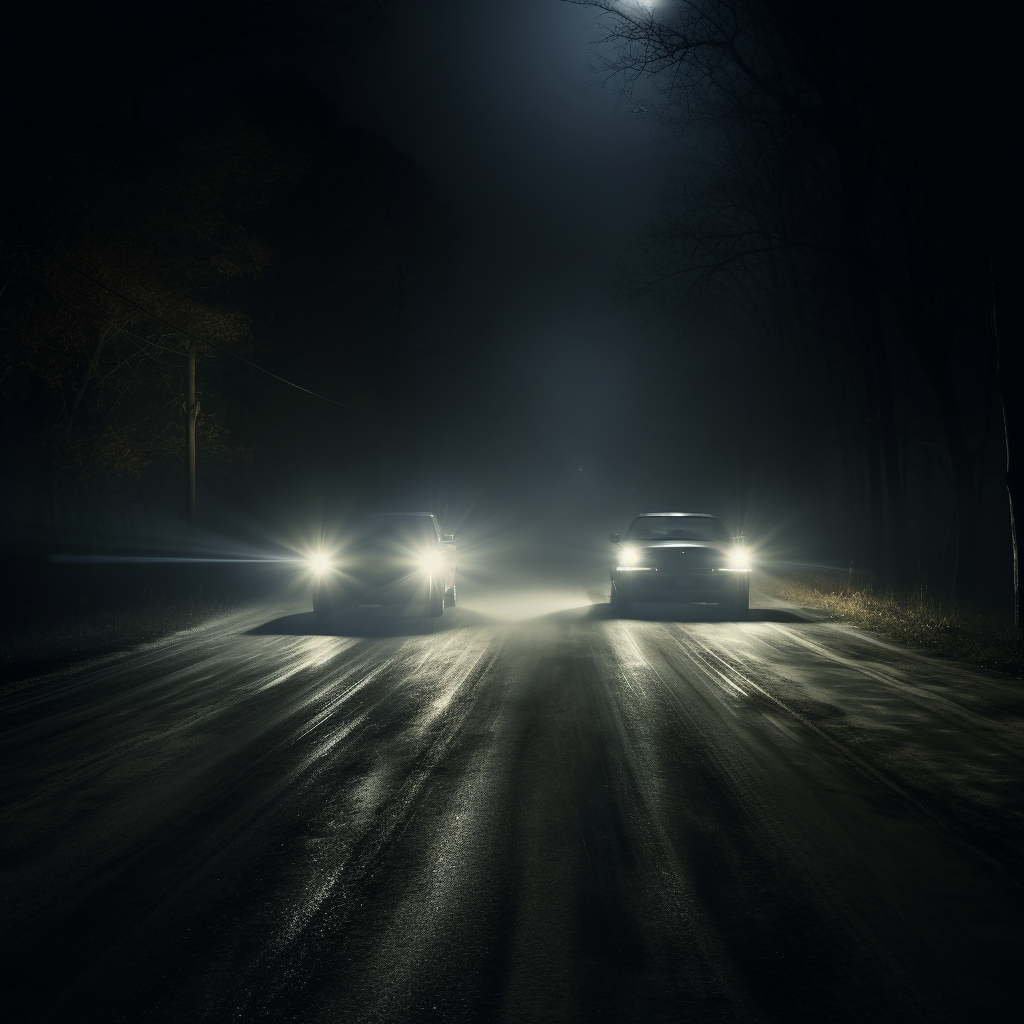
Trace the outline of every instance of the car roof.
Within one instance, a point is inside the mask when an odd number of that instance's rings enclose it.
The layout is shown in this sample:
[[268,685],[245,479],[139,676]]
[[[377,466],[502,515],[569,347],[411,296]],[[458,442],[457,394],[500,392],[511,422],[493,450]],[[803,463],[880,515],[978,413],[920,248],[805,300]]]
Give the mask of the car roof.
[[646,512],[640,514],[635,518],[652,517],[668,517],[672,516],[679,517],[704,517],[713,518],[713,514],[707,513],[679,512]]

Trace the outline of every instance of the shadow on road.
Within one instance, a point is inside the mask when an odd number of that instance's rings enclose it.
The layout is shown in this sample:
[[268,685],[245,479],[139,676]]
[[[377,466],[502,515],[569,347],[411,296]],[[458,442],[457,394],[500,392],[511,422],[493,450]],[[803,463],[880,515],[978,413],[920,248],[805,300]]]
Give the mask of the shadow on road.
[[[323,621],[310,612],[282,616],[247,631],[245,635],[372,637],[389,637],[423,635],[488,625],[511,625],[515,623],[458,607],[437,620],[369,609],[338,616],[328,621]],[[756,622],[807,623],[813,620],[792,611],[778,608],[750,609],[746,617],[740,620],[715,605],[685,604],[639,605],[627,615],[612,614],[610,603],[593,604],[587,610],[571,609],[522,618],[521,622],[553,621],[608,620],[619,618],[624,620],[680,622]]]
[[613,612],[610,604],[595,604],[591,612],[591,618],[651,621],[696,622],[753,622],[808,623],[814,620],[788,609],[774,608],[751,608],[744,616],[739,617],[717,605],[709,604],[638,603],[625,614]]
[[363,637],[389,637],[433,634],[454,629],[493,624],[495,620],[464,609],[458,608],[437,619],[409,616],[394,612],[382,612],[371,609],[340,615],[328,620],[321,620],[312,611],[283,616],[249,630],[244,634],[253,636],[266,635]]
[[770,608],[768,609],[750,609],[746,621],[757,621],[787,623],[810,623],[816,620],[787,609]]

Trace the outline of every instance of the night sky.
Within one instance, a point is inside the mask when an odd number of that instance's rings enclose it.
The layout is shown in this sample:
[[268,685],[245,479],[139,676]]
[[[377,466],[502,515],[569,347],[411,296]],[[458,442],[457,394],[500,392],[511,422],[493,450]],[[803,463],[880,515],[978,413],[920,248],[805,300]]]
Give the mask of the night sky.
[[437,6],[401,2],[392,9],[394,31],[379,42],[364,71],[341,84],[338,99],[348,119],[382,133],[424,166],[463,222],[466,288],[499,318],[519,319],[533,334],[546,329],[547,316],[522,313],[525,308],[568,309],[572,320],[597,301],[590,284],[611,271],[615,257],[656,209],[657,191],[668,175],[668,154],[655,129],[614,86],[602,89],[602,75],[591,68],[594,13],[586,8],[540,0],[514,4],[457,2]]
[[[606,456],[623,421],[634,413],[635,392],[647,374],[634,363],[649,343],[649,328],[605,287],[642,226],[656,215],[659,191],[669,181],[679,149],[621,90],[621,82],[609,82],[594,66],[594,11],[548,0],[530,0],[519,4],[455,2],[441,6],[399,2],[392,10],[393,31],[377,42],[360,70],[335,88],[347,119],[384,135],[423,166],[457,216],[461,227],[459,305],[463,323],[489,349],[487,410],[505,417],[504,432],[520,439],[501,454],[528,476],[554,454],[553,476],[608,467]],[[535,453],[532,466],[515,465],[524,445]]]

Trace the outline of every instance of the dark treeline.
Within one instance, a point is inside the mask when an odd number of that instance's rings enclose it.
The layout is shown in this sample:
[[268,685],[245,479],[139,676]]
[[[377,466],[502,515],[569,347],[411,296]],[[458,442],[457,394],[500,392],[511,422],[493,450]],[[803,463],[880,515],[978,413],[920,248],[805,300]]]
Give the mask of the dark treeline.
[[862,569],[903,587],[924,581],[964,599],[1001,596],[1017,571],[1011,509],[1021,504],[1015,468],[1020,361],[1006,93],[1007,45],[985,16],[904,1],[869,19],[861,7],[794,0],[708,0],[638,4],[591,2],[606,35],[596,52],[613,81],[653,84],[659,119],[689,156],[662,214],[629,264],[625,289],[647,319],[634,352],[613,357],[614,341],[524,340],[485,319],[473,325],[455,276],[455,225],[421,170],[384,140],[346,125],[331,97],[339,62],[358,62],[381,5],[285,0],[220,0],[123,11],[115,4],[74,11],[53,24],[28,10],[11,22],[1,63],[7,97],[0,292],[3,519],[7,541],[114,543],[184,519],[188,424],[194,417],[200,524],[238,530],[244,521],[306,523],[355,503],[418,502],[442,511],[449,492],[497,483],[514,496],[562,473],[569,446],[594,452],[572,475],[595,482],[583,504],[656,500],[648,484],[685,483],[677,500],[722,505],[738,528],[769,539],[782,523],[791,550]]
[[827,552],[904,585],[926,579],[967,599],[1006,585],[1017,564],[1010,523],[1019,488],[1006,474],[1007,456],[1018,457],[1013,401],[1020,382],[1012,252],[1005,68],[992,13],[905,2],[868,13],[862,5],[783,0],[667,0],[654,6],[596,2],[604,35],[597,53],[605,71],[627,85],[654,84],[664,125],[689,143],[692,161],[628,270],[628,292],[678,325],[674,347],[682,359],[695,338],[713,338],[733,402],[723,418],[741,438],[747,499],[804,509],[804,523],[830,538]]
[[[437,321],[452,285],[453,224],[421,170],[382,139],[345,126],[335,105],[311,79],[330,82],[330,60],[345,60],[374,26],[375,5],[222,2],[125,11],[114,5],[74,13],[57,25],[27,14],[7,35],[5,72],[11,109],[5,132],[3,224],[0,228],[4,527],[8,542],[71,540],[106,545],[164,528],[184,516],[187,421],[195,414],[201,522],[213,526],[218,508],[282,507],[284,496],[307,516],[327,497],[376,494],[415,452],[393,443],[428,408],[432,374],[437,372]],[[254,368],[253,364],[340,404],[323,401]],[[195,404],[189,405],[189,353],[196,364]]]

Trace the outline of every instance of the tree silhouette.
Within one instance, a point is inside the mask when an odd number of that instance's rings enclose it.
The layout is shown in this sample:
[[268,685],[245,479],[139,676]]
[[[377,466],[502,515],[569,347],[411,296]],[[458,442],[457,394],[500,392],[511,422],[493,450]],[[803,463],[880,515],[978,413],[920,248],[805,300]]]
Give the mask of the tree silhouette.
[[[672,128],[698,136],[708,159],[702,185],[688,189],[669,228],[656,240],[656,276],[674,273],[689,284],[717,277],[719,287],[750,295],[749,281],[757,280],[756,305],[776,308],[774,350],[788,367],[798,364],[820,345],[842,360],[847,335],[860,370],[861,400],[869,408],[859,445],[866,453],[874,530],[871,561],[880,569],[883,517],[891,576],[905,582],[909,575],[910,530],[907,505],[908,442],[898,417],[938,426],[943,466],[955,492],[955,595],[974,595],[981,519],[980,497],[993,399],[992,264],[1004,256],[990,239],[992,174],[977,158],[994,91],[981,46],[985,26],[967,27],[915,2],[893,5],[879,22],[851,4],[816,4],[799,0],[701,0],[646,7],[585,1],[601,13],[605,36],[597,52],[599,66],[628,87],[643,78],[661,90],[663,119]],[[822,276],[828,270],[830,288],[811,287],[812,306],[829,291],[842,298],[844,331],[814,332],[796,359],[780,342],[782,322],[799,335],[799,316],[776,310]],[[912,409],[896,391],[895,374],[911,374],[921,387]],[[950,123],[956,124],[968,149],[950,151]],[[831,319],[820,305],[814,315],[821,323]],[[963,74],[948,74],[952,54]]]

